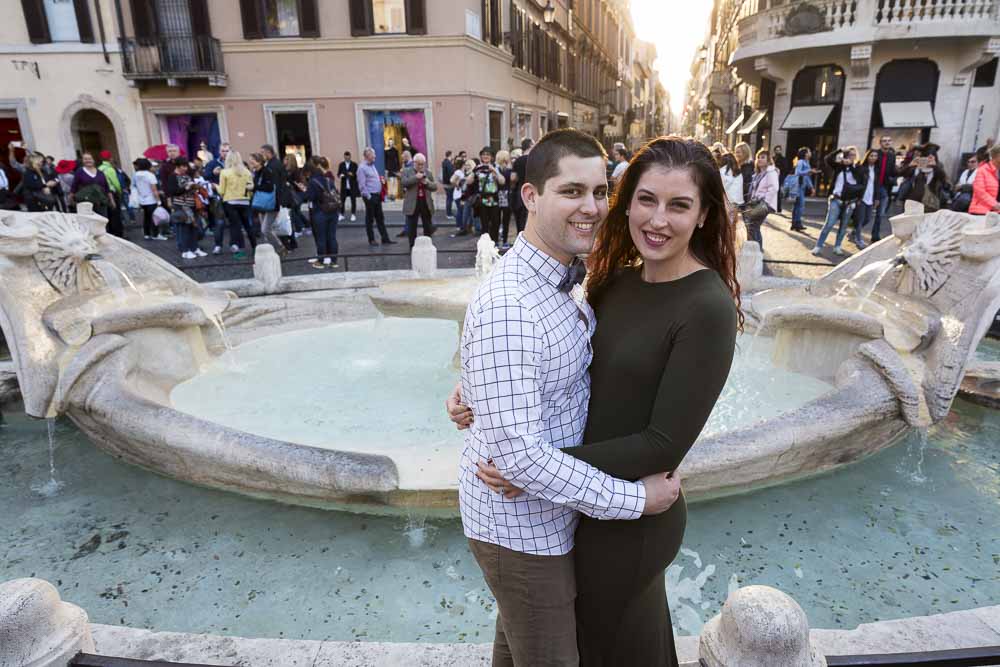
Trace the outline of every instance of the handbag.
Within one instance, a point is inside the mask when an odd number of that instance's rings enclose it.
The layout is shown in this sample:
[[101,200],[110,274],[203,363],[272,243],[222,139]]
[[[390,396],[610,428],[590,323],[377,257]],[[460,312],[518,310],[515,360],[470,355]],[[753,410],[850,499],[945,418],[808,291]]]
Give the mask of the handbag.
[[770,213],[771,209],[764,199],[758,198],[750,201],[742,207],[743,216],[745,224],[752,225],[758,225],[762,224]]
[[268,192],[264,192],[259,190],[255,190],[251,202],[251,207],[254,211],[263,212],[272,212],[277,210],[276,201],[276,196],[274,191]]
[[178,225],[188,225],[194,223],[194,216],[190,208],[183,206],[174,206],[170,213],[170,223]]
[[273,229],[275,234],[280,237],[287,236],[291,236],[293,232],[290,217],[289,208],[285,207],[281,207],[276,218]]

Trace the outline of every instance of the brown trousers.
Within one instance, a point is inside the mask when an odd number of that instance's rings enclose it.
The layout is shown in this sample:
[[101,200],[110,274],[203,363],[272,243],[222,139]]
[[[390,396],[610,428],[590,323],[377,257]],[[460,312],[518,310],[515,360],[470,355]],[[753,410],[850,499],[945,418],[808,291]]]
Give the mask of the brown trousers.
[[577,667],[579,663],[575,615],[576,585],[573,552],[562,556],[543,556],[521,553],[497,545],[469,539],[470,548],[482,571],[486,582],[497,601],[499,611],[493,650],[493,667]]

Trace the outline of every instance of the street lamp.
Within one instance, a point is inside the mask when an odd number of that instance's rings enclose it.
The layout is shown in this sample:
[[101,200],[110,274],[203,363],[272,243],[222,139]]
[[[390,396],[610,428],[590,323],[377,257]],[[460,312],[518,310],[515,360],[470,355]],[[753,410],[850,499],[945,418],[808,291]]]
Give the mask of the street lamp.
[[555,21],[555,17],[556,9],[553,4],[552,0],[549,0],[543,10],[543,18],[545,23],[549,25],[553,24]]

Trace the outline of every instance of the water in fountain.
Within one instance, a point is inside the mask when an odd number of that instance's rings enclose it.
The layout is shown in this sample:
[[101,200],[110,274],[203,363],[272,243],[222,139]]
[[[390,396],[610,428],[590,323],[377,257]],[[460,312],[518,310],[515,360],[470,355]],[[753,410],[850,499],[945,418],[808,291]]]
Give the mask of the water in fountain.
[[32,485],[32,491],[40,496],[48,498],[56,495],[63,488],[64,483],[56,478],[56,473],[54,456],[55,442],[54,434],[55,428],[55,419],[52,417],[46,418],[47,426],[48,447],[49,453],[49,479],[43,483]]
[[916,428],[907,442],[905,458],[900,461],[898,468],[900,474],[907,475],[914,484],[922,484],[926,482],[927,478],[924,472],[924,465],[929,436],[928,428]]
[[125,282],[140,298],[144,298],[144,293],[140,290],[128,275],[128,274],[112,263],[101,259],[91,260],[93,265],[100,271],[105,281],[112,290],[116,292],[123,289],[122,284],[118,277],[123,278]]
[[[851,278],[841,281],[841,285],[835,296],[845,298],[860,294],[857,308],[858,312],[864,309],[865,304],[870,302],[871,297],[881,283],[888,275],[894,269],[900,264],[899,258],[894,258],[871,263],[866,266]],[[869,287],[864,286],[865,279],[874,276],[874,280]]]

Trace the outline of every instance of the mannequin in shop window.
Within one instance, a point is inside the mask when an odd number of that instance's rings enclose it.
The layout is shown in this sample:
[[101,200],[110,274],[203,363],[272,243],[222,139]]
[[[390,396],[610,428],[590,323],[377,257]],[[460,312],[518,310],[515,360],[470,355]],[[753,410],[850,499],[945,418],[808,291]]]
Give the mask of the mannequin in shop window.
[[395,140],[390,138],[384,150],[385,160],[385,169],[388,186],[388,195],[390,200],[394,200],[398,193],[398,175],[401,167],[400,156],[399,152],[395,146]]

